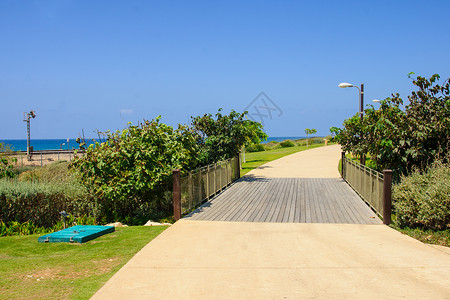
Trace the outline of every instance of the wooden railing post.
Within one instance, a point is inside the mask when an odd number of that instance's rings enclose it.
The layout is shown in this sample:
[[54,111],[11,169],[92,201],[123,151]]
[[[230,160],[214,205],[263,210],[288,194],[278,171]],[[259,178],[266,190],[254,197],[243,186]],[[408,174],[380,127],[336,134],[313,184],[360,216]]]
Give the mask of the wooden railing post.
[[366,156],[363,154],[361,154],[360,159],[360,164],[364,165],[365,167]]
[[236,162],[235,167],[236,165],[235,169],[236,173],[235,175],[236,179],[239,179],[240,177],[240,155],[239,153],[236,157]]
[[181,188],[180,173],[180,169],[174,169],[173,172],[173,201],[174,217],[175,221],[178,221],[181,217]]
[[189,205],[189,210],[191,210],[193,205],[193,200],[194,196],[193,195],[193,185],[192,172],[189,172],[188,177],[188,197],[189,197],[188,201]]
[[210,194],[210,183],[209,179],[210,175],[210,167],[209,167],[210,165],[207,166],[206,177],[206,199],[209,200]]
[[213,180],[213,192],[210,194],[215,194],[217,191],[217,182],[216,178],[217,172],[217,163],[214,163]]
[[392,199],[391,195],[392,177],[392,170],[383,170],[383,224],[389,225],[391,222],[391,207]]
[[341,177],[345,179],[344,172],[344,167],[345,153],[343,150],[341,153]]

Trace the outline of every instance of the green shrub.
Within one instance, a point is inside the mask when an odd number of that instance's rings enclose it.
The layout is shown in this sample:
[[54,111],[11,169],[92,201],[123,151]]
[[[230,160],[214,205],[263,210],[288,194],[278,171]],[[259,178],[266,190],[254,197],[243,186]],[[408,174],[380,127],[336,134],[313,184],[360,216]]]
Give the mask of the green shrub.
[[298,146],[306,146],[307,144],[306,139],[299,139],[301,140],[296,140],[297,147]]
[[239,154],[243,146],[253,144],[259,144],[261,141],[266,140],[267,136],[262,129],[263,127],[261,123],[247,119],[248,112],[239,113],[233,110],[227,116],[221,113],[222,109],[219,109],[215,116],[208,114],[196,117],[192,117],[191,125],[194,132],[200,137],[198,141],[200,145],[200,153],[197,153],[200,159],[200,164],[204,166],[210,164],[223,160],[234,157]]
[[63,161],[58,161],[48,165],[41,167],[25,169],[20,173],[18,177],[20,181],[30,181],[49,182],[53,183],[58,182],[69,182],[75,180],[73,175],[68,173],[68,163]]
[[364,112],[363,118],[358,114],[344,121],[342,129],[332,128],[333,133],[338,133],[335,138],[344,151],[353,153],[358,156],[370,154],[380,169],[392,169],[396,175],[407,175],[416,168],[423,171],[427,169],[429,164],[436,160],[444,158],[449,154],[450,136],[450,78],[445,79],[442,85],[438,83],[440,76],[434,73],[429,79],[419,76],[414,79],[411,72],[408,77],[412,79],[412,83],[418,89],[409,95],[407,103],[396,93],[383,100],[377,109],[370,105]]
[[101,144],[97,142],[95,146],[89,145],[85,156],[73,159],[69,168],[79,175],[80,180],[98,200],[102,221],[111,222],[118,221],[132,223],[143,223],[152,217],[164,217],[160,214],[170,215],[173,209],[167,192],[170,188],[173,169],[189,170],[197,165],[199,148],[195,136],[188,127],[180,125],[177,130],[161,122],[159,117],[154,120],[144,122],[135,126],[130,124],[128,128],[119,131],[106,133],[107,140]]
[[246,151],[249,152],[258,152],[265,151],[265,149],[263,145],[261,144],[253,144],[253,145],[246,147]]
[[14,167],[14,163],[17,162],[17,158],[9,156],[7,153],[11,153],[12,152],[8,146],[6,146],[2,143],[0,143],[0,178],[7,177],[7,178],[11,178],[15,175],[13,171]]
[[273,141],[271,141],[271,142],[263,144],[263,146],[265,149],[266,150],[270,150],[280,148],[279,142]]
[[[50,227],[42,227],[36,226],[33,222],[29,221],[22,223],[15,221],[11,221],[7,223],[0,221],[0,237],[5,236],[21,235],[42,234],[53,232],[64,229],[64,224],[63,220],[59,220],[54,226]],[[80,217],[74,217],[73,215],[69,215],[66,219],[66,226],[69,227],[76,225],[97,225],[95,218],[84,215]]]
[[309,144],[323,144],[324,142],[324,138],[320,137],[316,137],[314,138],[310,138],[309,140]]
[[33,170],[41,167],[39,166],[17,166],[13,169],[14,177],[15,177],[27,171]]
[[284,148],[289,147],[293,147],[296,145],[290,140],[284,140],[286,141],[282,141],[280,144],[281,147]]
[[415,171],[408,176],[401,177],[401,182],[393,187],[393,191],[394,207],[397,218],[398,226],[402,227],[419,228],[439,230],[450,228],[450,165],[442,163],[438,161],[431,166],[426,172],[422,173]]
[[77,182],[63,183],[32,182],[9,179],[2,179],[0,182],[0,220],[7,224],[13,221],[21,223],[30,222],[36,226],[49,228],[57,224],[61,217],[59,213],[63,210],[78,216],[83,215],[87,215],[97,217],[99,213],[98,208],[93,198],[84,186]]

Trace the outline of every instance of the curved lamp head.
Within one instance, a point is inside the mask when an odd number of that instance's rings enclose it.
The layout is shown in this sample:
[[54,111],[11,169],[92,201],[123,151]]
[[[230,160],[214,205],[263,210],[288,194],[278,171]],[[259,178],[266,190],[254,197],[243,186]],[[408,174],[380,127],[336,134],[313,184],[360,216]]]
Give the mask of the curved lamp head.
[[372,102],[379,103],[383,100],[373,99]]
[[352,84],[343,82],[344,83],[340,83],[338,86],[341,88],[353,87],[353,85]]

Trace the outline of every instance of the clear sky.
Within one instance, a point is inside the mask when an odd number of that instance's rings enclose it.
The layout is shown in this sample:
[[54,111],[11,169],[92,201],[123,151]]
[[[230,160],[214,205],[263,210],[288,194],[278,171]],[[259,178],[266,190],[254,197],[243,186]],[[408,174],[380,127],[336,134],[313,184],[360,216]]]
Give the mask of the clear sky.
[[[358,111],[358,90],[354,88],[341,89],[337,86],[340,82],[365,83],[365,104],[374,99],[383,99],[398,91],[404,98],[414,89],[407,73],[412,71],[421,76],[429,76],[437,72],[444,79],[450,76],[450,1],[299,1],[125,1],[39,0],[33,1],[1,0],[0,5],[0,139],[26,139],[26,124],[22,120],[22,113],[33,109],[38,116],[31,121],[31,138],[77,138],[83,129],[87,137],[95,137],[94,130],[122,129],[128,120],[134,123],[162,115],[162,121],[170,125],[189,122],[190,116],[216,112],[218,108],[241,111],[247,107],[255,113],[255,105],[264,116],[265,129],[269,136],[304,136],[304,128],[316,128],[319,135],[327,135],[330,126],[337,126]],[[262,92],[266,94],[253,101]]]

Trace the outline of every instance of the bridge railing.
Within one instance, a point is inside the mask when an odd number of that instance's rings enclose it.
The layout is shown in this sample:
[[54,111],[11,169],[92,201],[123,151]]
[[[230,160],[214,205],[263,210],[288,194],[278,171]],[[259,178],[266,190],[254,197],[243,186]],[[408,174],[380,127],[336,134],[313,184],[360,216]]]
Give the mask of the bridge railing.
[[173,176],[174,212],[174,216],[175,220],[181,219],[181,215],[189,212],[201,204],[209,200],[210,199],[240,177],[239,159],[236,157],[190,171],[184,176],[180,178],[180,170],[174,170]]
[[383,224],[390,224],[391,220],[391,196],[392,174],[392,170],[385,170],[381,173],[346,157],[343,151],[341,161],[342,175],[343,179],[354,189],[369,206],[383,218]]

